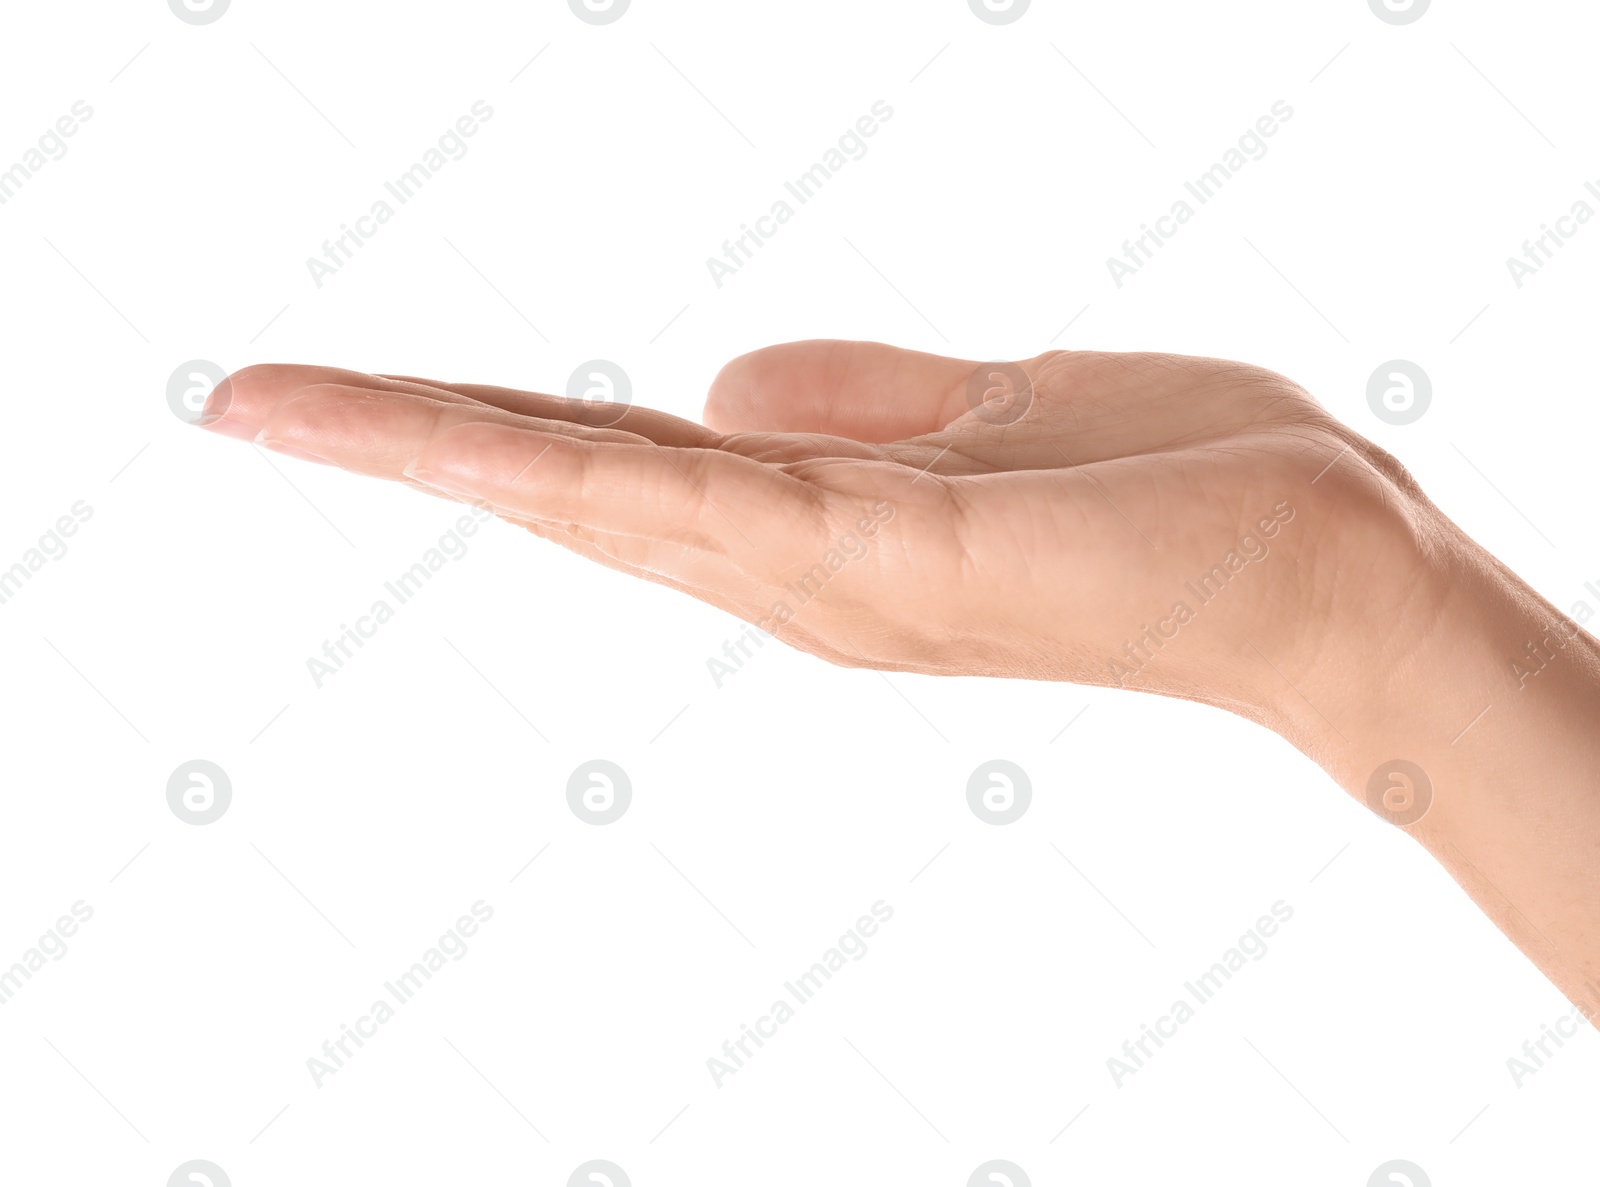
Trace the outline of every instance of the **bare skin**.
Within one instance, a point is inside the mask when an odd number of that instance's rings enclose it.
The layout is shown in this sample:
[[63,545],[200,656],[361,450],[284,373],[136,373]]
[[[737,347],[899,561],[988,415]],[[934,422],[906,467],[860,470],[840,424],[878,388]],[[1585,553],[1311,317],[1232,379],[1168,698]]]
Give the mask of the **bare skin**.
[[[1445,518],[1395,459],[1328,415],[1305,391],[1281,376],[1245,364],[1169,355],[1052,352],[1002,369],[868,343],[815,341],[768,348],[730,362],[711,387],[702,425],[645,408],[591,405],[533,393],[300,366],[253,366],[235,374],[212,395],[202,425],[282,452],[474,503],[593,560],[704,599],[836,664],[939,674],[976,674],[1117,686],[1214,704],[1275,730],[1323,766],[1343,787],[1418,839],[1586,1017],[1600,1015],[1600,645]],[[817,593],[799,605],[785,586],[810,580]]]

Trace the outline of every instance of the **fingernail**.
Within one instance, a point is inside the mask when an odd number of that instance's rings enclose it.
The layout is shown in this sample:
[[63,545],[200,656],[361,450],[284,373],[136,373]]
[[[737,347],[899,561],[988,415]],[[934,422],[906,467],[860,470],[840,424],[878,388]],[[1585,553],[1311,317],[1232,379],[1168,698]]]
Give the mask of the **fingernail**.
[[269,437],[265,429],[254,438],[254,444],[297,459],[327,465],[338,464],[327,458],[297,446]]
[[222,419],[226,414],[231,404],[232,395],[231,376],[226,376],[213,388],[199,416],[190,423],[198,427],[207,427]]
[[459,498],[472,498],[476,492],[452,477],[435,473],[414,462],[402,471],[405,477],[415,482]]

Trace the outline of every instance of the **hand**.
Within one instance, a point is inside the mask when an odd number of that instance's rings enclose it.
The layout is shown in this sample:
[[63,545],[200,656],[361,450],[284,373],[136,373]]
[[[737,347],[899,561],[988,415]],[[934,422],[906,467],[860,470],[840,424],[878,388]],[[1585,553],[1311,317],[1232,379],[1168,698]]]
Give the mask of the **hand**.
[[[201,423],[281,451],[475,503],[594,560],[697,596],[835,663],[933,673],[1023,677],[1111,685],[1204,701],[1265,723],[1322,763],[1346,788],[1424,842],[1504,930],[1574,999],[1600,1007],[1600,646],[1474,544],[1429,501],[1397,461],[1335,420],[1289,379],[1243,364],[1159,354],[1051,353],[1016,364],[983,365],[863,343],[805,342],[758,351],[729,363],[710,389],[704,426],[644,408],[591,405],[525,392],[297,366],[249,367],[217,388]],[[1396,758],[1422,769],[1420,811],[1392,811],[1381,772]],[[1508,663],[1559,628],[1563,659],[1526,690]]]
[[1306,393],[1281,376],[1241,364],[1154,354],[1055,353],[999,369],[866,343],[806,342],[762,350],[729,364],[711,387],[705,427],[646,409],[586,405],[543,395],[303,367],[261,366],[238,373],[213,399],[224,411],[211,427],[282,451],[486,504],[503,517],[605,564],[685,590],[835,663],[927,672],[1034,677],[1146,689],[1271,715],[1286,690],[1266,662],[1305,674],[1327,645],[1327,624],[1386,616],[1426,584],[1403,507],[1412,487],[1397,463],[1329,417]]

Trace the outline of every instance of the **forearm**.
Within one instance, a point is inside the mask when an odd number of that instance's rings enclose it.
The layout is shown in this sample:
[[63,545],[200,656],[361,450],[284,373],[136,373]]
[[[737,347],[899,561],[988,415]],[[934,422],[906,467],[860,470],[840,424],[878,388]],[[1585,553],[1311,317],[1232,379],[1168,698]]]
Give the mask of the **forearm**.
[[[1347,649],[1348,654],[1308,692],[1328,719],[1299,703],[1290,737],[1325,765],[1346,790],[1416,837],[1558,988],[1590,1017],[1600,1014],[1600,643],[1449,524],[1456,545],[1440,552],[1441,584],[1450,594],[1421,621],[1407,621],[1399,631],[1378,639],[1369,627]],[[1407,806],[1406,780],[1389,775],[1392,759],[1412,762],[1426,774],[1415,804]],[[1395,788],[1385,804],[1384,787]]]

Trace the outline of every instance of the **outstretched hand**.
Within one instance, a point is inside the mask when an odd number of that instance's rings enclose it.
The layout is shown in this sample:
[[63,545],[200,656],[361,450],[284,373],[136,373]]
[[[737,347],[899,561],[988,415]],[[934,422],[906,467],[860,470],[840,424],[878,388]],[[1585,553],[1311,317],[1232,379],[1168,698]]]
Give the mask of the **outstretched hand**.
[[1395,461],[1340,424],[1288,379],[1249,365],[1171,355],[1058,352],[1013,364],[979,364],[866,343],[812,341],[767,348],[730,362],[712,384],[702,425],[647,408],[578,401],[526,392],[302,366],[255,366],[234,374],[212,395],[203,424],[279,451],[473,502],[598,562],[690,593],[834,663],[904,670],[1043,678],[1128,687],[1199,699],[1270,720],[1288,691],[1282,671],[1306,674],[1326,660],[1331,628],[1357,632],[1428,596],[1406,505],[1413,488]]
[[[266,447],[475,504],[596,561],[702,598],[834,663],[931,673],[1028,677],[1117,686],[1204,701],[1263,723],[1299,746],[1377,813],[1416,836],[1571,999],[1600,1014],[1600,799],[1593,791],[1600,754],[1600,645],[1467,537],[1428,500],[1397,461],[1334,419],[1287,378],[1244,364],[1168,355],[1058,352],[1015,363],[978,364],[865,343],[815,341],[768,348],[730,362],[712,384],[702,425],[642,407],[575,401],[520,391],[302,366],[251,366],[219,384],[198,424]],[[1531,684],[1515,664],[1533,649],[1556,656]]]

